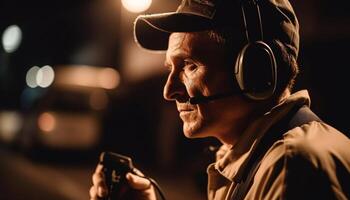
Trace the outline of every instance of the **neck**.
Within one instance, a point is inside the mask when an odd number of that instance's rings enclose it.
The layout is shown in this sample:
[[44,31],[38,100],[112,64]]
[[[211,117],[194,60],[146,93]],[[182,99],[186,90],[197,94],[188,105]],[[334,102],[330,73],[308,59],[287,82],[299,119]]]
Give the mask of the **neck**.
[[267,112],[269,112],[272,108],[280,103],[290,96],[290,90],[286,89],[281,95],[272,99],[265,101],[254,102],[250,102],[250,104],[248,107],[251,109],[245,111],[246,114],[241,118],[237,119],[233,122],[232,121],[228,122],[225,126],[220,126],[226,128],[226,130],[222,130],[218,129],[223,134],[220,134],[218,138],[223,144],[228,145],[232,147],[233,146],[237,143],[239,139],[245,131],[251,124],[262,116]]

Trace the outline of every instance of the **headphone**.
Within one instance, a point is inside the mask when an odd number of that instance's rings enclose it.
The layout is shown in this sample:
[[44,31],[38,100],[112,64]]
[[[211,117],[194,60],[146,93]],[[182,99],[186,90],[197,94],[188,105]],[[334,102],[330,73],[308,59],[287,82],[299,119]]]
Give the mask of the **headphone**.
[[[269,45],[264,42],[263,33],[263,29],[260,10],[257,0],[240,0],[241,7],[247,43],[240,51],[236,60],[234,71],[235,77],[239,88],[247,98],[254,100],[264,100],[270,98],[274,93],[276,89],[277,77],[277,63],[273,52]],[[259,20],[254,23],[249,22],[251,20]],[[257,26],[250,26],[254,24]]]

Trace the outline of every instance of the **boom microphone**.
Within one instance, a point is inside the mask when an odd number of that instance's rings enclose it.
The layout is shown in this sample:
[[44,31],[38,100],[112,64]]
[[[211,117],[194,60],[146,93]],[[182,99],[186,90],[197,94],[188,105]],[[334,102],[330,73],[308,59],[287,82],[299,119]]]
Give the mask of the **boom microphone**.
[[204,103],[208,103],[209,101],[218,100],[216,99],[226,98],[231,96],[237,94],[237,92],[232,92],[230,93],[219,94],[208,96],[200,96],[190,97],[188,100],[189,103],[193,105]]

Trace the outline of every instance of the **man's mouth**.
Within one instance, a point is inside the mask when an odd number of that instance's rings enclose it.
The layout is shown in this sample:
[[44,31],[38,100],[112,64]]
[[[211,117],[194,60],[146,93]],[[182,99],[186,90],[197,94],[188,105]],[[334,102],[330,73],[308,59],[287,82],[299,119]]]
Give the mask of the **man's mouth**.
[[194,109],[189,106],[178,106],[178,110],[180,118],[183,120],[187,120],[190,116],[194,110]]
[[195,110],[193,108],[186,106],[179,107],[181,106],[178,107],[178,112],[181,112],[179,113],[184,112],[189,112]]

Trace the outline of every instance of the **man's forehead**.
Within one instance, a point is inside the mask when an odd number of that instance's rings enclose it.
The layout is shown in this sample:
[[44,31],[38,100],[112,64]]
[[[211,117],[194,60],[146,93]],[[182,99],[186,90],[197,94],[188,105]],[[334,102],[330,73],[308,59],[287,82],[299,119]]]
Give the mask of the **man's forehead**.
[[197,61],[201,63],[220,62],[216,59],[225,59],[226,51],[225,46],[210,36],[209,32],[194,32],[192,33],[173,33],[169,38],[169,43],[167,52],[166,56],[165,65],[168,66],[174,62],[179,61],[186,59],[191,59]]
[[173,33],[169,36],[169,40],[168,51],[172,51],[183,48],[186,46],[188,46],[190,41],[189,40],[188,35],[189,37],[189,33]]
[[180,53],[196,54],[206,49],[216,48],[214,42],[215,44],[214,40],[212,40],[207,32],[195,32],[191,33],[172,33],[169,38],[169,42],[168,49],[167,53],[179,52]]
[[197,47],[195,46],[201,45],[205,43],[209,42],[210,38],[209,40],[208,34],[205,34],[205,32],[189,32],[181,33],[175,32],[177,33],[172,33],[169,38],[169,49],[173,50],[179,48],[185,48],[183,49],[192,48],[190,49]]

